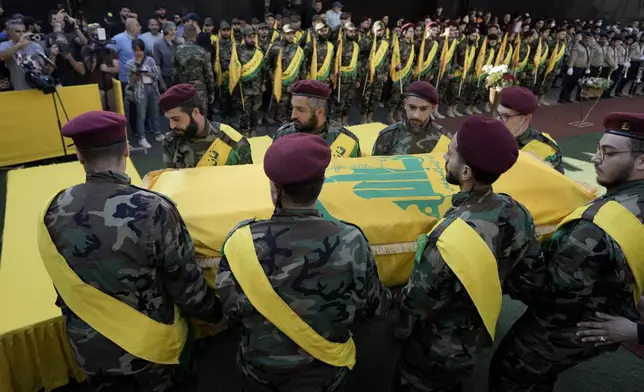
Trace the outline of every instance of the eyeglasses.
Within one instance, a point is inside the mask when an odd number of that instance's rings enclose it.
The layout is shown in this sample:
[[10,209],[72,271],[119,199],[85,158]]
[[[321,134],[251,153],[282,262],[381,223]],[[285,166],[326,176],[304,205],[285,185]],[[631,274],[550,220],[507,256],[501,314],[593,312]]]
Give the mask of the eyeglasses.
[[640,151],[635,150],[615,151],[606,151],[603,149],[599,145],[597,146],[596,155],[599,157],[600,161],[604,161],[605,158],[614,156],[618,154],[629,153],[638,152],[642,152]]
[[510,115],[508,115],[502,114],[497,111],[496,110],[493,114],[493,117],[498,120],[502,122],[507,123],[509,120],[510,119],[515,117],[522,116],[522,114]]

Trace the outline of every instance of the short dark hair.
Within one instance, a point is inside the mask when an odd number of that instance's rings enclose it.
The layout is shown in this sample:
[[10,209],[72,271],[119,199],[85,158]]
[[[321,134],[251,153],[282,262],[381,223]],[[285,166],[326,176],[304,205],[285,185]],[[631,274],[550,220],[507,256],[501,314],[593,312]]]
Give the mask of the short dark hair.
[[201,101],[198,95],[195,95],[195,96],[191,98],[180,106],[181,111],[184,113],[191,115],[194,109],[197,108],[202,115],[206,113],[201,113]]
[[102,147],[86,148],[78,149],[79,154],[82,156],[86,166],[91,167],[96,165],[103,161],[110,160],[121,160],[127,146],[127,141],[123,141]]
[[146,51],[146,47],[145,43],[142,39],[138,38],[132,42],[132,49],[135,50],[139,49],[143,51],[144,52]]
[[630,138],[630,148],[632,152],[631,155],[635,158],[643,154],[644,154],[644,140],[634,138]]
[[325,180],[324,176],[316,180],[303,184],[282,186],[284,191],[292,203],[299,205],[311,204],[317,200],[321,192]]

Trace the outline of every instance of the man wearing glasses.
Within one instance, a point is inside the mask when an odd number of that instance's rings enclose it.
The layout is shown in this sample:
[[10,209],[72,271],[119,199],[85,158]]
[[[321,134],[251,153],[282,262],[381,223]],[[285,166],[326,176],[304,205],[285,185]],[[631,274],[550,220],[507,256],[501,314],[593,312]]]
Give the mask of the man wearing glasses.
[[600,335],[598,341],[608,345],[596,345],[594,341],[579,336],[578,321],[604,321],[596,313],[615,315],[635,322],[640,317],[637,306],[644,288],[644,199],[644,115],[633,113],[611,113],[604,120],[605,132],[593,157],[598,183],[607,189],[606,194],[578,209],[560,223],[550,240],[543,244],[544,256],[546,262],[545,283],[541,292],[526,300],[528,308],[524,314],[513,326],[495,353],[490,369],[490,391],[552,391],[559,375],[567,369],[605,353],[615,351],[619,346],[618,340],[608,333]]
[[539,132],[531,126],[532,115],[539,105],[537,99],[531,91],[522,87],[509,87],[503,89],[500,94],[500,103],[497,110],[494,114],[495,118],[502,122],[508,129],[515,138],[521,151],[530,153],[549,164],[556,170],[563,174],[564,170],[562,161],[563,157],[560,149],[556,142],[547,134]]

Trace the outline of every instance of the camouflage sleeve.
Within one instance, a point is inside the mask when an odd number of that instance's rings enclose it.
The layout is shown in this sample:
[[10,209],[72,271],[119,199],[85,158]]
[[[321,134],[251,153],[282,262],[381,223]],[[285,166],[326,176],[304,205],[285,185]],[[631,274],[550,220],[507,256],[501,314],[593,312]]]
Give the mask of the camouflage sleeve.
[[211,54],[207,51],[205,54],[206,59],[203,63],[203,71],[206,78],[206,86],[209,96],[215,94],[215,80],[214,75],[211,58]]
[[184,313],[188,316],[215,323],[221,319],[222,315],[221,304],[214,292],[209,288],[198,267],[195,260],[195,248],[189,233],[176,208],[168,202],[160,204],[155,213],[154,242],[155,255],[160,278],[168,294]]
[[237,144],[235,148],[231,153],[226,164],[227,165],[237,165],[252,164],[252,157],[250,144],[246,138],[242,138]]
[[180,65],[179,58],[178,60],[177,52],[175,52],[175,54],[172,59],[172,82],[173,84],[177,84],[179,83],[179,79],[182,71]]
[[602,294],[595,291],[595,286],[597,282],[605,281],[606,276],[621,276],[625,272],[615,265],[610,265],[620,251],[616,248],[601,229],[592,222],[583,220],[571,223],[566,227],[560,228],[544,246],[544,254],[547,261],[546,281],[543,296],[547,303],[556,303],[564,312],[567,307],[576,312],[581,303],[588,307],[591,297],[595,303]]
[[363,306],[360,312],[360,316],[365,319],[385,316],[390,307],[392,298],[391,293],[380,281],[374,255],[366,239],[360,230],[356,226],[357,238],[356,254],[352,255],[352,260],[359,260],[364,262],[355,265],[356,271],[355,283],[358,288],[362,286],[364,290],[363,297],[363,301],[357,300],[358,303],[362,302]]
[[175,163],[172,158],[174,154],[171,147],[171,143],[168,138],[169,137],[166,137],[163,142],[163,159],[164,167],[167,168],[177,168],[176,164]]
[[217,267],[215,287],[220,297],[223,315],[227,318],[231,320],[239,319],[245,316],[249,313],[248,309],[252,309],[252,305],[235,279],[233,275],[228,261],[225,255],[223,255]]
[[386,130],[381,131],[376,140],[374,144],[372,152],[372,156],[385,156],[389,155],[389,148],[391,136],[391,132]]
[[[515,264],[504,283],[504,292],[514,299],[527,303],[533,298],[540,295],[546,278],[546,268],[541,245],[537,239],[535,226],[532,218],[529,212],[521,205],[520,210],[521,216],[516,219],[516,223],[511,226],[511,230],[514,234],[511,239],[512,243],[509,252],[504,252],[508,259],[508,263]],[[499,265],[503,265],[500,260]]]
[[557,152],[549,157],[546,158],[546,162],[553,166],[554,169],[563,174],[565,174],[564,168],[563,165],[563,156],[561,151],[559,147],[557,147]]
[[450,302],[455,291],[453,283],[456,277],[452,270],[447,266],[436,246],[427,246],[427,236],[421,236],[419,240],[419,250],[416,255],[408,284],[401,290],[401,310],[425,320],[430,320],[437,314]]

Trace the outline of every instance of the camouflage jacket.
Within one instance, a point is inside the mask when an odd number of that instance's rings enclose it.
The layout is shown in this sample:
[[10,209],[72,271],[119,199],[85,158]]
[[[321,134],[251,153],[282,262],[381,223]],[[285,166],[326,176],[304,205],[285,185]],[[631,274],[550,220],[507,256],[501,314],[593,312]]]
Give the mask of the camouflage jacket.
[[214,56],[215,62],[218,58],[221,62],[222,72],[227,72],[229,68],[230,62],[232,55],[232,41],[229,37],[228,39],[220,38],[219,41],[219,54],[215,49],[215,58]]
[[[242,81],[242,89],[245,96],[256,96],[262,94],[262,84],[264,80],[263,74],[264,70],[263,62],[257,70],[256,74],[246,81]],[[248,63],[253,57],[258,49],[255,45],[249,46],[245,44],[240,44],[237,49],[238,57],[242,65]]]
[[[617,243],[594,223],[586,220],[578,220],[560,227],[543,247],[547,268],[547,277],[543,292],[528,303],[533,310],[554,327],[564,327],[562,331],[570,329],[571,333],[576,332],[576,321],[595,318],[595,311],[635,320],[639,317],[633,297],[635,288],[634,277],[628,265],[623,252]],[[644,179],[626,183],[609,190],[606,194],[591,203],[595,204],[607,200],[616,201],[633,213],[640,221],[644,221]]]
[[[484,239],[497,260],[499,277],[503,291],[517,299],[524,299],[541,290],[545,276],[545,266],[541,248],[536,236],[535,227],[532,217],[527,209],[507,195],[494,193],[491,187],[469,192],[460,192],[452,196],[452,207],[445,213],[445,218],[455,217],[463,219]],[[436,239],[428,239],[428,236],[421,236],[409,282],[401,291],[401,309],[420,318],[416,326],[422,334],[415,334],[421,341],[433,339],[432,335],[448,342],[454,340],[471,348],[491,344],[491,339],[475,306],[466,289],[444,260],[436,246]]]
[[[446,78],[450,75],[453,75],[457,69],[462,69],[464,60],[465,47],[468,45],[464,42],[460,42],[462,43],[458,43],[453,55],[450,60],[446,65],[445,72],[442,78]],[[439,50],[442,52],[443,45],[445,45],[445,39],[441,39],[439,42]],[[454,41],[459,39],[455,38],[448,38],[448,48],[450,48]],[[438,57],[439,65],[440,63],[440,54],[439,52]]]
[[[195,261],[195,249],[187,229],[175,205],[168,199],[153,192],[130,185],[130,178],[124,174],[105,171],[88,174],[85,183],[68,188],[56,196],[45,217],[45,222],[56,248],[79,277],[86,283],[161,323],[172,324],[174,317],[174,304],[178,305],[185,316],[215,322],[222,318],[221,304],[213,292],[207,285]],[[99,333],[74,314],[59,297],[58,303],[66,319],[66,331],[79,365],[87,375],[94,375],[98,373],[133,374],[150,364],[146,361],[134,357]],[[139,334],[145,331],[132,331],[132,334]]]
[[[332,120],[328,119],[320,131],[314,133],[321,137],[331,146],[339,136],[343,133],[347,135],[356,141],[356,148],[346,157],[360,157],[361,154],[358,137],[341,124]],[[273,141],[292,133],[298,133],[295,123],[291,122],[284,125],[278,129],[273,137]]]
[[523,149],[527,144],[534,140],[537,140],[548,145],[556,150],[556,153],[546,158],[545,162],[549,164],[556,170],[563,174],[564,174],[563,161],[563,156],[561,151],[559,147],[556,143],[539,132],[531,126],[526,130],[526,131],[516,139],[519,149]]
[[271,40],[269,35],[266,39],[261,39],[263,38],[259,37],[258,42],[258,44],[263,53],[266,55],[271,46]]
[[[294,57],[296,52],[299,47],[298,45],[291,43],[287,44],[284,40],[280,45],[273,45],[268,55],[266,66],[269,68],[269,75],[271,82],[273,79],[275,70],[277,66],[277,61],[279,57],[279,51],[282,50],[282,70],[285,71],[288,67]],[[304,60],[299,70],[299,77],[294,82],[298,80],[306,79],[307,71]]]
[[[320,335],[333,342],[345,342],[350,336],[350,330],[357,315],[366,318],[384,315],[391,301],[391,293],[380,283],[374,257],[367,241],[358,227],[343,222],[325,220],[317,210],[296,210],[284,209],[276,212],[270,220],[245,222],[240,225],[250,224],[257,257],[276,292],[298,315]],[[216,288],[220,296],[225,315],[231,319],[240,319],[244,327],[238,360],[245,374],[251,374],[261,380],[260,371],[279,373],[286,376],[299,370],[321,369],[323,380],[329,379],[334,374],[344,370],[326,365],[315,359],[300,348],[254,309],[253,305],[244,294],[231,271],[228,260],[224,254],[217,268]]]
[[[362,81],[364,78],[364,74],[361,73],[365,70],[361,66],[360,50],[358,50],[358,55],[356,72],[353,74],[347,74],[343,73],[341,77],[340,81],[342,85],[353,85],[357,81]],[[355,41],[344,39],[342,43],[342,66],[346,67],[350,65],[353,58],[354,44],[359,42]]]
[[[432,64],[430,68],[429,73],[436,74],[440,67],[440,60],[441,48],[440,41],[438,41],[439,46],[438,47]],[[423,56],[423,62],[428,58],[431,52],[433,46],[436,40],[429,38],[425,40],[425,46]],[[422,40],[419,40],[417,51],[417,55],[420,56],[420,47],[422,44]]]
[[443,127],[431,119],[423,129],[417,129],[409,125],[406,119],[403,121],[390,125],[379,133],[373,148],[372,156],[384,156],[431,153],[437,144],[440,137],[444,135],[451,138],[451,134]]
[[[327,83],[329,82],[333,72],[333,61],[334,51],[329,52],[327,43],[331,41],[327,40],[322,40],[318,38],[317,45],[317,65],[318,69],[321,67],[327,57],[327,56],[331,56],[331,63],[328,76],[326,80],[320,80]],[[306,68],[307,72],[311,69],[312,65],[313,45],[313,41],[312,41],[305,45],[304,49],[306,57]]]
[[[367,39],[363,39],[360,45],[360,55],[362,68],[361,73],[366,78],[369,73],[369,63],[373,40],[372,38]],[[389,43],[388,49],[380,67],[375,71],[374,81],[386,82],[389,77],[389,67],[391,60],[391,43]],[[381,43],[384,38],[377,38],[376,50],[380,47]]]
[[211,60],[211,54],[194,42],[187,42],[178,47],[173,59],[173,70],[172,78],[173,84],[179,84],[186,83],[191,84],[198,90],[206,93],[209,95],[214,95],[215,87],[215,82]]
[[[401,70],[404,69],[410,57],[414,52],[414,43],[410,43],[405,40],[400,40],[400,60]],[[410,80],[413,76],[413,70],[415,69],[417,62],[417,58],[415,58],[410,72],[405,80]]]
[[232,147],[232,149],[225,165],[235,165],[252,164],[252,158],[250,146],[248,141],[244,136],[239,142],[235,142],[220,129],[220,124],[206,120],[207,132],[206,136],[201,138],[195,138],[189,140],[182,135],[174,131],[170,131],[166,136],[163,142],[164,153],[163,158],[164,164],[166,168],[192,168],[196,166],[212,144],[216,139],[220,139]]

